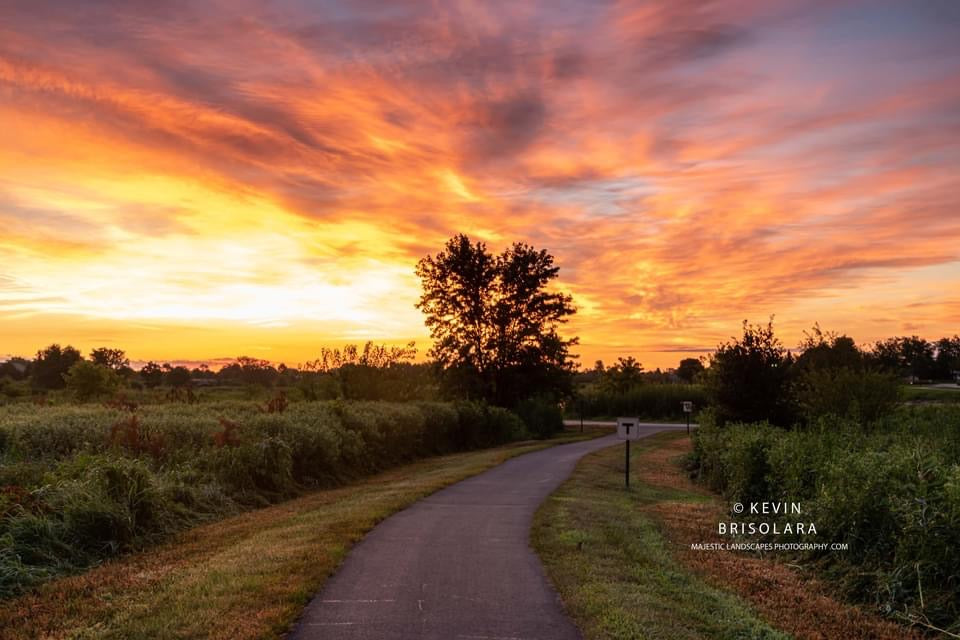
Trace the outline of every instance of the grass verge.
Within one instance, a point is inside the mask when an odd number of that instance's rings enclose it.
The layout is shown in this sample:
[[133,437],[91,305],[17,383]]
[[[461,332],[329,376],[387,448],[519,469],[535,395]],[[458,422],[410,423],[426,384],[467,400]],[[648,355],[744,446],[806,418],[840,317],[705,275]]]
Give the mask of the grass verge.
[[724,551],[691,551],[692,542],[718,542],[715,523],[727,517],[725,505],[705,489],[691,482],[677,462],[691,448],[686,433],[661,433],[639,442],[631,461],[631,490],[623,488],[623,447],[613,447],[586,456],[569,480],[543,504],[535,519],[532,540],[565,604],[587,639],[714,638],[892,639],[921,637],[916,632],[836,600],[825,585],[808,572],[785,566],[774,559]]
[[5,640],[69,638],[73,639],[276,638],[283,633],[353,545],[378,522],[419,499],[457,481],[479,473],[517,455],[559,444],[604,435],[608,429],[593,429],[584,434],[571,431],[549,441],[515,443],[503,447],[433,458],[391,470],[350,486],[318,492],[184,532],[173,541],[149,551],[116,559],[82,574],[47,583],[28,594],[0,603],[0,635]]
[[[536,515],[531,539],[569,612],[588,640],[603,639],[638,640],[644,638],[788,638],[766,625],[737,597],[710,586],[677,563],[653,520],[643,512],[642,506],[663,502],[697,503],[708,499],[704,495],[635,481],[629,491],[623,487],[623,447],[613,447],[585,456],[567,482],[545,502]],[[679,434],[662,434],[637,442],[634,450],[645,451]]]

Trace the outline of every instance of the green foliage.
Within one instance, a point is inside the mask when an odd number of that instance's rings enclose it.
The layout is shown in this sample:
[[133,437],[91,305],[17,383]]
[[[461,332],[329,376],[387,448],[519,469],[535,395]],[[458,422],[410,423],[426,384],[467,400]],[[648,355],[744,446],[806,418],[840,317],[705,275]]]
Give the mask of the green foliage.
[[[7,596],[48,577],[91,565],[111,555],[148,544],[196,522],[286,498],[313,486],[329,486],[425,456],[499,445],[526,436],[524,424],[510,411],[478,403],[295,402],[282,412],[267,413],[254,402],[227,401],[192,404],[143,405],[133,414],[101,405],[37,407],[20,403],[0,408],[0,580],[0,597]],[[84,368],[109,369],[85,361]]]
[[547,438],[563,430],[563,411],[557,403],[547,398],[530,398],[519,403],[515,411],[522,421],[530,434],[538,438]]
[[832,369],[813,369],[802,373],[795,387],[801,410],[809,421],[828,414],[850,419],[867,425],[892,412],[899,401],[900,385],[897,379],[889,374],[876,371],[858,371],[846,368]]
[[886,612],[914,616],[954,632],[960,631],[960,555],[956,554],[960,523],[960,408],[956,407],[907,407],[877,419],[868,431],[856,419],[844,419],[833,414],[821,416],[806,429],[787,431],[765,424],[729,424],[720,429],[709,411],[702,414],[695,438],[695,460],[699,478],[734,502],[801,502],[804,520],[816,523],[816,541],[847,543],[848,551],[826,554],[811,552],[806,556],[824,566],[858,599],[879,604]]
[[548,285],[559,273],[550,254],[518,242],[496,256],[490,254],[483,242],[474,244],[463,234],[449,240],[441,253],[425,257],[418,263],[416,271],[423,284],[423,293],[416,307],[424,311],[434,344],[430,353],[445,371],[447,383],[463,397],[484,399],[500,406],[514,406],[525,398],[545,394],[560,396],[570,392],[572,369],[569,349],[577,339],[563,339],[558,332],[559,325],[575,312],[570,295],[548,290]]
[[615,364],[603,370],[600,379],[600,386],[604,391],[614,394],[622,394],[642,384],[643,365],[631,356],[625,358],[620,357]]
[[589,389],[582,391],[570,405],[571,414],[579,416],[581,411],[588,418],[600,417],[635,416],[651,419],[679,419],[683,417],[681,402],[686,401],[694,401],[695,411],[707,406],[709,400],[704,388],[699,385],[671,384],[646,384],[634,387],[622,393],[614,393],[601,389]]
[[765,420],[783,426],[790,426],[795,419],[794,407],[790,393],[790,371],[791,359],[780,341],[774,336],[772,321],[765,325],[752,325],[744,320],[742,337],[720,345],[711,357],[709,371],[705,378],[706,386],[720,422],[749,422]]
[[86,401],[108,395],[114,392],[120,387],[121,381],[116,371],[106,366],[89,361],[81,360],[72,366],[64,376],[67,390],[73,394],[79,401]]

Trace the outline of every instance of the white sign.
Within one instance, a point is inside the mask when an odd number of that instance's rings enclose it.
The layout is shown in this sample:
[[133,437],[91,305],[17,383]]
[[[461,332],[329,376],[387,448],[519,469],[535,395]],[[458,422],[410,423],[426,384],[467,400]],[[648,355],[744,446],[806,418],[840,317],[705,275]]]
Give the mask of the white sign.
[[617,430],[619,438],[626,440],[635,440],[640,438],[640,422],[639,418],[631,417],[619,417],[617,420]]
[[683,401],[682,403],[683,411],[686,413],[691,413],[693,408],[693,402],[691,401]]

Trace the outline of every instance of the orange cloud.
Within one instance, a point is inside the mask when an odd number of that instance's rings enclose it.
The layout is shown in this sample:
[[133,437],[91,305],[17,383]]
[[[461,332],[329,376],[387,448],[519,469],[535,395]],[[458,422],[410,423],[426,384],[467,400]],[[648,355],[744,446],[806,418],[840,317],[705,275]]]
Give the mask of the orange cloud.
[[41,0],[24,9],[0,7],[0,315],[1,353],[29,353],[51,340],[122,344],[136,358],[216,358],[243,352],[290,363],[310,359],[320,343],[368,339],[425,341],[413,264],[459,230],[499,247],[520,239],[555,252],[564,289],[573,294],[582,311],[569,328],[580,335],[583,361],[632,353],[649,366],[669,366],[730,336],[744,317],[760,320],[775,312],[789,344],[815,321],[867,341],[913,328],[931,337],[956,333],[960,254],[957,175],[960,162],[960,51],[944,17],[921,7],[776,2],[548,3],[343,4],[222,2],[187,5],[99,2],[79,14],[67,1]]

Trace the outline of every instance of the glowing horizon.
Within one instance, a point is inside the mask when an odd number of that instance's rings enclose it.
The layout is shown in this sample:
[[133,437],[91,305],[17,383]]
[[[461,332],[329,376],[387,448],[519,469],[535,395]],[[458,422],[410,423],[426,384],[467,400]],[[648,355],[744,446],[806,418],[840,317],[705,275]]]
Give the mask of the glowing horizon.
[[422,356],[430,345],[419,311],[415,262],[460,231],[497,249],[518,240],[553,252],[561,269],[558,283],[580,308],[566,333],[580,336],[581,365],[633,354],[649,369],[671,367],[738,333],[742,319],[762,322],[775,313],[778,334],[790,348],[814,322],[863,342],[912,333],[934,340],[960,331],[960,8],[947,2],[820,2],[604,3],[306,3],[299,0],[192,3],[178,7],[105,1],[78,11],[69,2],[43,0],[0,9],[0,354],[30,356],[53,341],[80,347],[117,346],[139,361],[216,361],[244,354],[290,365],[314,359],[321,345],[415,340]]

